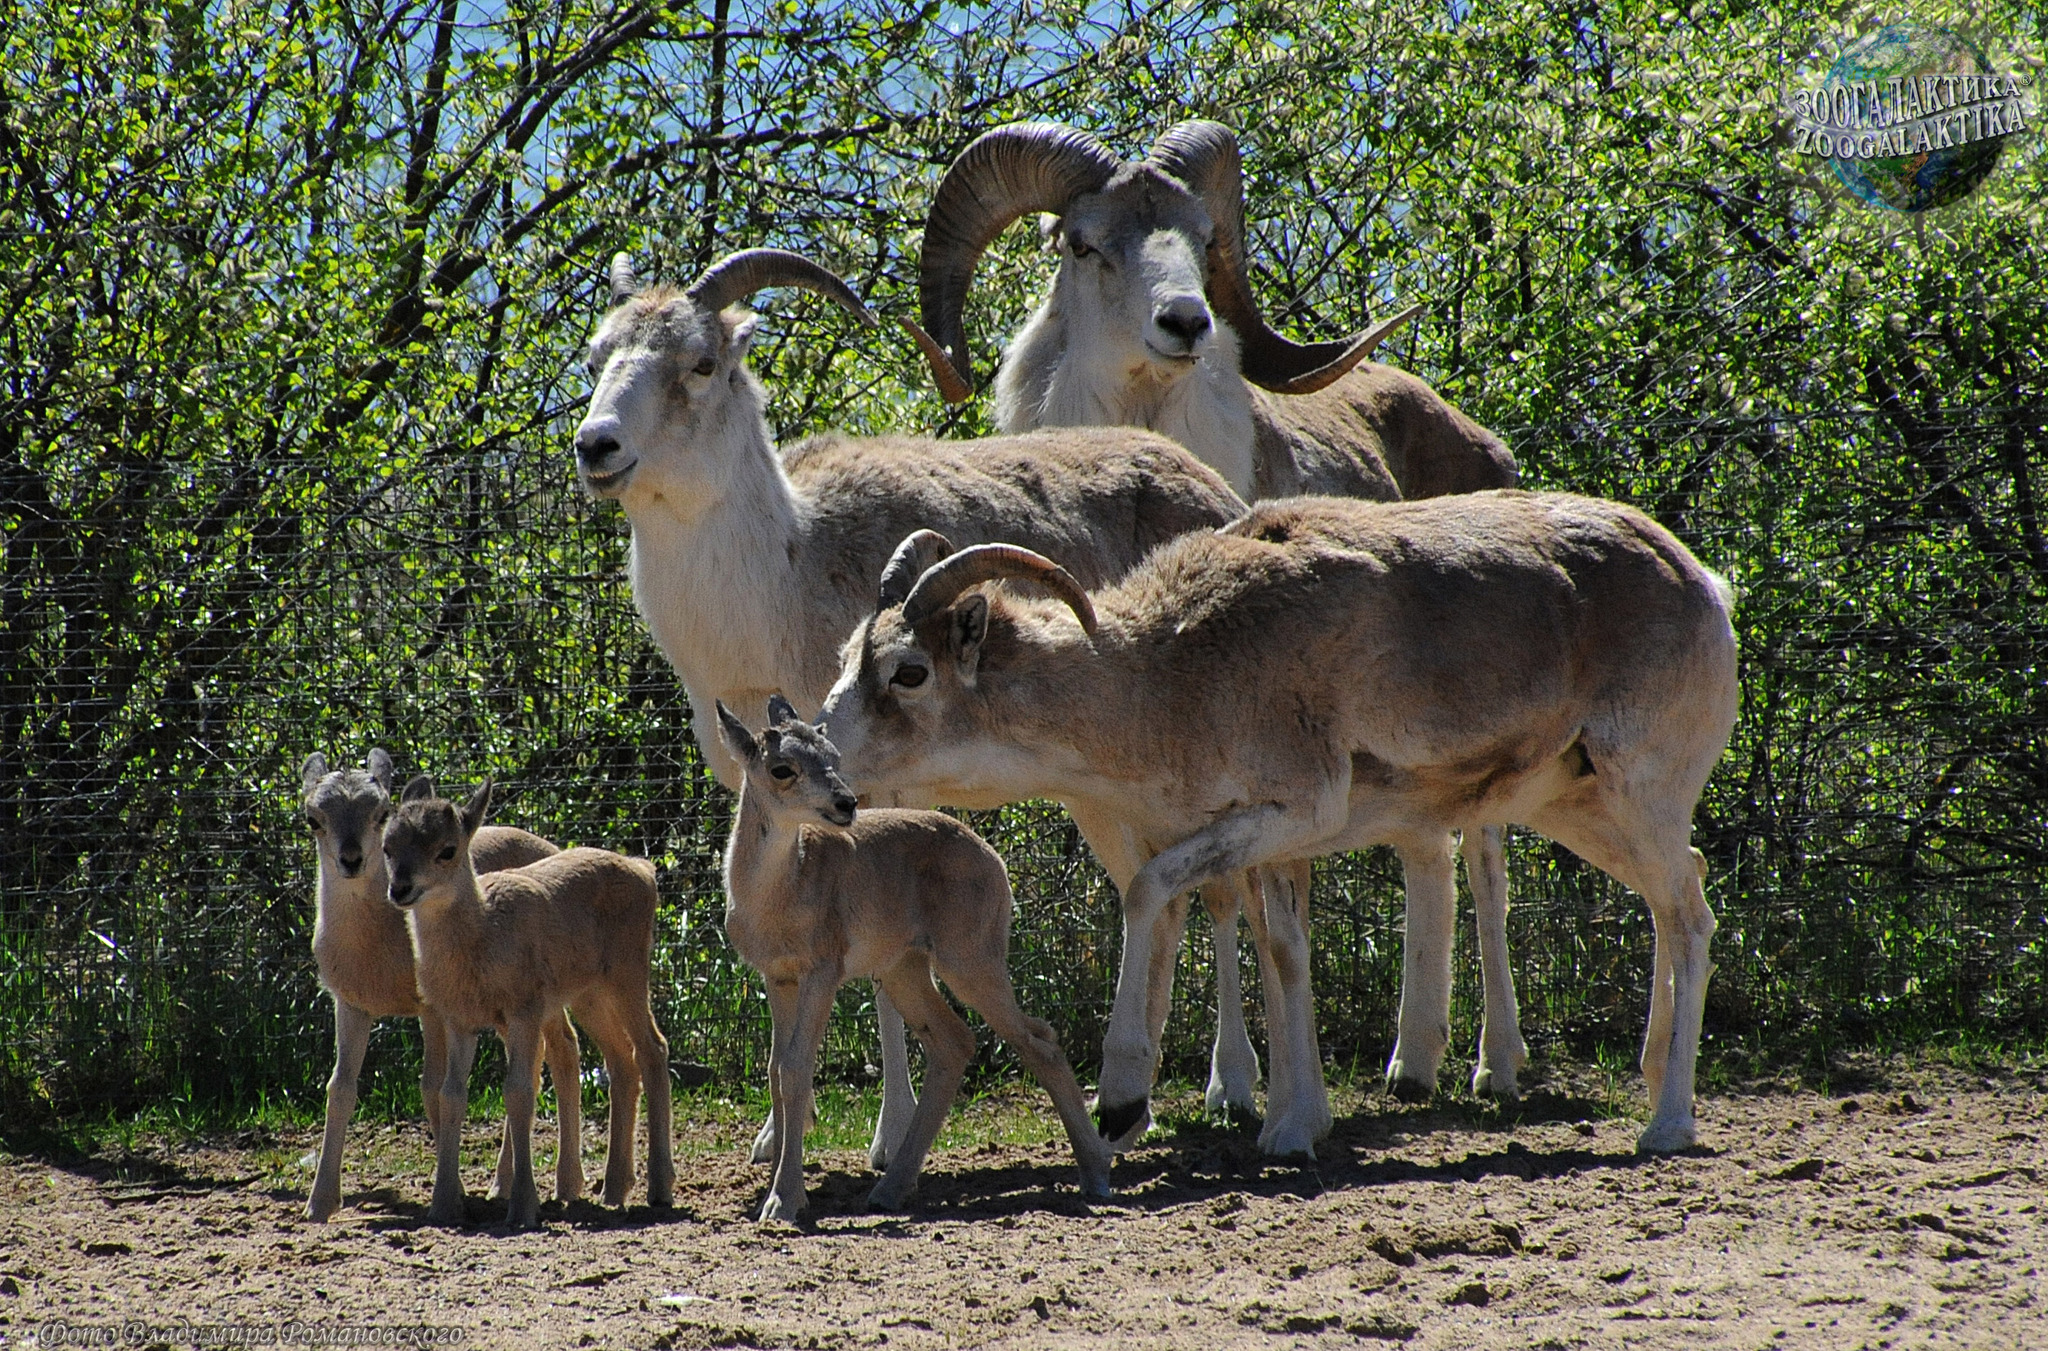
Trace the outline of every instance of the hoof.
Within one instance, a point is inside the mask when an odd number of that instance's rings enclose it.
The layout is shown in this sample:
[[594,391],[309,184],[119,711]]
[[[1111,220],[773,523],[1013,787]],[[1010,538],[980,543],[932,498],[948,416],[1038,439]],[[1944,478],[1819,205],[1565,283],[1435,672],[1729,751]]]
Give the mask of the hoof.
[[1084,1198],[1095,1200],[1105,1200],[1113,1196],[1112,1188],[1107,1176],[1092,1177],[1085,1173],[1080,1177],[1079,1190]]
[[1258,1146],[1262,1154],[1279,1161],[1310,1163],[1315,1161],[1314,1147],[1315,1133],[1307,1124],[1296,1121],[1276,1120],[1271,1122],[1259,1138]]
[[894,1212],[902,1210],[908,1191],[900,1192],[889,1188],[886,1181],[876,1185],[869,1194],[866,1201],[866,1208],[871,1212]]
[[768,1164],[773,1162],[776,1156],[777,1142],[772,1119],[760,1129],[754,1140],[749,1161],[754,1164]]
[[1697,1126],[1691,1121],[1663,1124],[1654,1121],[1640,1135],[1636,1143],[1636,1152],[1640,1154],[1663,1154],[1679,1152],[1692,1147],[1697,1143]]
[[1490,1070],[1483,1067],[1475,1071],[1472,1086],[1473,1096],[1483,1099],[1491,1099],[1510,1105],[1520,1102],[1521,1096],[1514,1077],[1510,1075],[1497,1076]]
[[1263,1118],[1255,1109],[1230,1101],[1211,1111],[1212,1116],[1220,1117],[1224,1124],[1230,1129],[1242,1132],[1257,1132],[1263,1127]]
[[1149,1097],[1142,1097],[1129,1103],[1113,1106],[1099,1102],[1095,1112],[1099,1135],[1123,1147],[1128,1147],[1127,1137],[1132,1137],[1149,1122]]
[[304,1213],[306,1220],[317,1223],[324,1223],[338,1208],[338,1199],[323,1197],[315,1197],[310,1199]]
[[1403,1076],[1393,1076],[1386,1081],[1385,1090],[1387,1094],[1402,1102],[1416,1104],[1429,1102],[1434,1094],[1434,1085],[1425,1083]]
[[429,1222],[437,1225],[458,1226],[465,1222],[466,1217],[464,1203],[459,1199],[452,1203],[436,1202],[429,1206],[428,1217]]
[[515,1203],[508,1207],[506,1222],[508,1228],[518,1230],[536,1228],[539,1222],[537,1200],[529,1203]]
[[802,1206],[800,1202],[788,1205],[784,1204],[781,1197],[771,1191],[763,1203],[756,1222],[764,1223],[774,1221],[795,1224],[802,1212]]

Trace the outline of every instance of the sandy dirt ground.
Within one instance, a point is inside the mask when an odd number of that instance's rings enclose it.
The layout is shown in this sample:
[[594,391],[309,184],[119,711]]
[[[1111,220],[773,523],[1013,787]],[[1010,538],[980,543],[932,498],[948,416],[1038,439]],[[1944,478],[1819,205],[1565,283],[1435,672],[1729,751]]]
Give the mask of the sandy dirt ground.
[[[427,1147],[418,1124],[360,1125],[352,1137],[344,1210],[324,1227],[301,1219],[312,1131],[171,1144],[146,1140],[74,1162],[0,1155],[0,1346],[226,1344],[225,1336],[296,1338],[307,1344],[388,1344],[407,1327],[468,1346],[562,1348],[1103,1346],[1158,1347],[2047,1347],[2048,1094],[2036,1075],[1971,1076],[1891,1064],[1832,1094],[1764,1085],[1701,1099],[1703,1146],[1679,1158],[1641,1159],[1631,1150],[1638,1122],[1612,1117],[1597,1091],[1537,1093],[1516,1118],[1468,1102],[1411,1108],[1376,1095],[1339,1095],[1337,1130],[1312,1168],[1262,1162],[1245,1134],[1200,1122],[1190,1095],[1163,1104],[1166,1127],[1116,1165],[1111,1203],[1083,1204],[1048,1107],[1021,1090],[980,1105],[982,1140],[938,1149],[908,1214],[863,1214],[870,1179],[862,1151],[814,1148],[810,1217],[802,1228],[753,1222],[767,1173],[744,1162],[745,1123],[729,1110],[714,1121],[680,1098],[678,1203],[671,1212],[546,1204],[540,1231],[506,1232],[498,1206],[474,1195],[465,1228],[427,1225]],[[475,1122],[465,1144],[473,1193],[487,1181],[491,1123]],[[602,1139],[590,1132],[586,1171],[602,1176]]]

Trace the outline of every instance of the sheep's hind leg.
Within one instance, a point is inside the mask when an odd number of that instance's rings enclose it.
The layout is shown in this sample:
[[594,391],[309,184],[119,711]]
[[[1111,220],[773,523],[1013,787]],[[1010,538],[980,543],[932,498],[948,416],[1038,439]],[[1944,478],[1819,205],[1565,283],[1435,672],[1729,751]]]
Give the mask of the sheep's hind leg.
[[1205,1109],[1209,1114],[1226,1117],[1235,1125],[1259,1125],[1255,1093],[1260,1074],[1258,1057],[1250,1039],[1245,1017],[1238,945],[1238,926],[1243,907],[1244,882],[1242,876],[1201,889],[1202,900],[1212,922],[1217,1002],[1217,1025],[1211,1063],[1211,1074],[1205,1094]]
[[907,1131],[917,1104],[917,1096],[910,1080],[906,1029],[903,1017],[880,983],[873,986],[881,1052],[882,1100],[869,1153],[870,1166],[877,1172],[885,1170],[889,1159]]
[[1406,1101],[1425,1101],[1433,1095],[1442,1061],[1448,1049],[1452,944],[1456,905],[1450,834],[1446,833],[1396,844],[1403,867],[1406,896],[1406,928],[1403,947],[1403,975],[1396,1044],[1386,1071],[1386,1091]]
[[565,1011],[557,1009],[543,1027],[543,1050],[557,1098],[558,1140],[555,1199],[565,1204],[581,1198],[585,1189],[581,1165],[581,1143],[582,1137],[580,1049],[576,1032]]
[[1004,954],[997,954],[993,963],[973,960],[943,963],[939,972],[955,995],[981,1016],[995,1034],[1009,1044],[1052,1099],[1075,1152],[1083,1196],[1100,1199],[1110,1196],[1110,1149],[1092,1127],[1078,1082],[1050,1024],[1025,1014],[1017,1005]]
[[1320,1061],[1310,974],[1308,886],[1313,871],[1309,860],[1294,860],[1286,865],[1259,869],[1276,991],[1268,1000],[1270,1038],[1275,1047],[1285,1047],[1286,1073],[1280,1094],[1269,1094],[1269,1112],[1258,1142],[1263,1152],[1280,1157],[1314,1157],[1313,1144],[1328,1135],[1334,1123]]
[[889,1210],[900,1208],[914,1188],[925,1157],[944,1122],[974,1049],[974,1036],[933,984],[929,957],[922,950],[909,953],[882,977],[899,1009],[925,1049],[927,1070],[918,1104],[902,1142],[890,1160],[887,1171],[868,1196],[870,1208]]
[[1506,920],[1509,906],[1504,848],[1504,828],[1496,824],[1465,833],[1461,846],[1474,905],[1484,992],[1484,1009],[1479,1058],[1472,1081],[1473,1094],[1511,1102],[1520,1098],[1518,1074],[1527,1062],[1527,1050],[1519,1029],[1518,1002],[1506,937]]

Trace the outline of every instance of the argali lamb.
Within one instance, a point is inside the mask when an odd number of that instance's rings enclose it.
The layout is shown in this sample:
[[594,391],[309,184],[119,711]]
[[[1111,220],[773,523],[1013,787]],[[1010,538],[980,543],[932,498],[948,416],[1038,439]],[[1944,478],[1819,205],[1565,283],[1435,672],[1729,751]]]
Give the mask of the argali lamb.
[[507,1050],[506,1120],[515,1152],[506,1223],[516,1228],[537,1224],[539,1202],[531,1167],[534,1067],[542,1024],[566,1005],[604,1053],[611,1097],[604,1202],[622,1206],[633,1182],[637,1100],[644,1089],[648,1111],[647,1199],[656,1208],[671,1204],[673,1185],[668,1047],[652,1015],[649,984],[657,893],[653,864],[600,849],[572,848],[515,869],[478,875],[470,851],[490,803],[489,779],[461,806],[435,796],[430,779],[420,775],[409,782],[383,832],[391,904],[406,912],[421,993],[431,1013],[440,1015],[449,1051],[438,1093],[437,1165],[429,1217],[440,1223],[458,1223],[465,1213],[459,1142],[479,1030],[501,1028]]
[[[839,644],[871,609],[873,579],[904,535],[927,526],[964,545],[1006,538],[1061,557],[1091,586],[1114,580],[1166,539],[1235,519],[1245,505],[1215,473],[1165,436],[1127,428],[1077,429],[971,441],[825,435],[777,451],[765,422],[765,391],[744,363],[759,320],[735,305],[760,288],[795,285],[825,295],[867,324],[874,318],[839,277],[797,253],[755,248],[716,262],[688,288],[642,287],[623,253],[610,267],[611,307],[588,346],[588,365],[595,387],[574,441],[579,475],[590,494],[619,501],[633,529],[628,568],[635,604],[688,691],[698,743],[722,783],[738,788],[738,768],[717,737],[714,703],[756,708],[773,692],[815,709],[837,675]],[[903,1029],[883,994],[879,997],[885,1091],[870,1158],[879,1169],[912,1111]],[[1219,1042],[1251,1050],[1234,1000],[1219,1021]],[[772,1122],[755,1141],[756,1161],[774,1157]],[[1237,972],[1233,948],[1219,952],[1219,969]],[[965,808],[1001,803],[947,800]],[[930,807],[934,800],[880,804]]]
[[[414,1017],[420,1020],[423,1046],[422,1103],[430,1133],[438,1135],[437,1111],[448,1051],[440,1020],[423,1007],[417,985],[412,947],[403,916],[390,906],[381,832],[390,812],[391,758],[383,748],[373,748],[363,769],[328,769],[324,755],[312,754],[303,764],[301,807],[318,852],[313,948],[321,983],[334,1000],[337,1059],[327,1087],[325,1127],[306,1217],[316,1222],[328,1219],[341,1203],[341,1165],[348,1124],[357,1103],[359,1077],[373,1021],[386,1017]],[[557,1088],[559,1137],[555,1196],[564,1201],[581,1195],[583,1184],[580,1162],[580,1059],[575,1034],[558,1008],[543,1026],[544,1056]],[[479,873],[519,866],[559,852],[552,842],[511,827],[487,826],[471,842],[473,865]],[[505,1195],[514,1174],[514,1146],[509,1122],[500,1153],[493,1195]]]
[[769,1077],[779,1157],[759,1219],[794,1220],[804,1207],[803,1134],[811,1115],[817,1057],[840,985],[864,975],[886,989],[926,1049],[927,1072],[917,1110],[868,1200],[889,1210],[903,1204],[948,1113],[975,1046],[973,1034],[934,986],[935,973],[1008,1044],[1050,1094],[1076,1154],[1084,1195],[1109,1195],[1109,1149],[1093,1128],[1076,1078],[1050,1026],[1018,1009],[1006,961],[1013,900],[1002,860],[972,829],[936,811],[856,809],[856,799],[836,773],[837,751],[778,695],[768,701],[769,726],[757,737],[721,702],[716,707],[723,744],[745,774],[725,859],[727,933],[739,955],[764,976],[773,1022]]
[[[1455,829],[1502,821],[1527,825],[1571,849],[1644,896],[1655,920],[1656,952],[1642,1067],[1656,1110],[1637,1147],[1666,1152],[1694,1144],[1693,1081],[1714,922],[1689,838],[1692,809],[1733,728],[1738,692],[1728,587],[1655,522],[1620,503],[1499,490],[1456,499],[1384,504],[1312,497],[1258,504],[1240,522],[1166,545],[1118,584],[1089,594],[1045,557],[999,544],[961,551],[928,567],[905,594],[886,597],[847,645],[845,667],[822,711],[852,788],[932,796],[1041,796],[1116,804],[1146,857],[1110,861],[1125,902],[1122,962],[1096,1111],[1106,1135],[1144,1114],[1158,1047],[1145,1024],[1144,987],[1156,920],[1174,895],[1245,870],[1389,841],[1426,851]],[[1297,1028],[1312,1016],[1304,974],[1282,987],[1280,1018]],[[1027,577],[1056,592],[1063,606],[974,585],[1000,577]],[[1292,1133],[1275,1150],[1310,1150],[1305,1112],[1288,1103]]]
[[[1059,265],[1053,287],[1004,353],[995,381],[995,420],[1006,432],[1053,425],[1129,424],[1167,432],[1220,471],[1248,501],[1310,492],[1377,500],[1410,499],[1515,486],[1518,468],[1506,445],[1411,374],[1364,360],[1382,338],[1416,312],[1413,308],[1344,341],[1298,345],[1271,329],[1258,312],[1247,278],[1241,159],[1234,133],[1216,122],[1190,121],[1167,130],[1142,161],[1124,162],[1089,134],[1057,124],[1019,124],[997,128],[972,142],[946,172],[928,215],[920,271],[922,318],[936,339],[908,323],[948,400],[968,398],[973,374],[961,315],[977,259],[1000,232],[1025,212],[1053,212]],[[1391,1090],[1411,1099],[1432,1092],[1448,1042],[1455,885],[1435,844],[1403,860],[1410,897],[1401,1018],[1386,1077]],[[1468,850],[1487,999],[1474,1091],[1514,1097],[1525,1061],[1505,938],[1507,895],[1502,829],[1484,824]],[[1286,934],[1306,921],[1307,867],[1299,864],[1280,880],[1274,916]],[[1321,1073],[1312,1042],[1301,1051]]]

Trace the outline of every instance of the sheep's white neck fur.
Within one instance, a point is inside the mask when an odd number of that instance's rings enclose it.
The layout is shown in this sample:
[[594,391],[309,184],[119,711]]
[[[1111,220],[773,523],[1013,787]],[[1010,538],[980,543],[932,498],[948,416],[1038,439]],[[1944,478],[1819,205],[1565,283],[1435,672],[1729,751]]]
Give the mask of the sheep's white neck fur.
[[[800,591],[794,561],[809,512],[776,455],[763,415],[759,384],[743,373],[710,426],[664,428],[663,436],[694,439],[692,459],[718,466],[716,479],[698,479],[689,498],[657,485],[630,487],[621,500],[634,531],[628,566],[635,604],[688,690],[700,746],[719,745],[709,713],[715,699],[760,684],[765,674],[794,668],[781,625],[762,625],[759,617],[781,613],[784,598]],[[706,755],[721,780],[735,787],[739,781],[722,753]]]
[[1069,323],[1061,295],[1064,275],[1005,351],[994,385],[994,418],[1001,431],[1013,433],[1049,426],[1136,425],[1172,437],[1224,477],[1247,502],[1254,497],[1254,424],[1250,391],[1238,372],[1239,350],[1237,335],[1218,318],[1194,361],[1177,370],[1111,339],[1103,327]]

